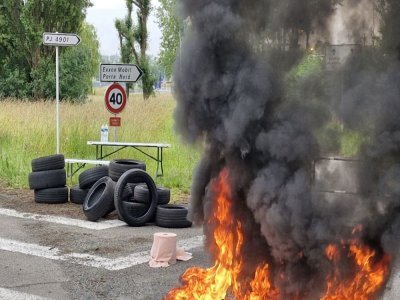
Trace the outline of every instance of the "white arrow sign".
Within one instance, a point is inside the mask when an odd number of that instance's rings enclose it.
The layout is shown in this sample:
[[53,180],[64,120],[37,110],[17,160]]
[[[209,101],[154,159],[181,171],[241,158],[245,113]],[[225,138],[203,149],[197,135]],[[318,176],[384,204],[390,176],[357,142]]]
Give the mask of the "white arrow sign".
[[80,42],[80,38],[77,34],[65,33],[49,33],[45,32],[44,34],[43,32],[43,44],[45,45],[58,46],[74,46],[79,44]]
[[142,76],[143,72],[137,65],[131,64],[100,64],[100,82],[135,82]]

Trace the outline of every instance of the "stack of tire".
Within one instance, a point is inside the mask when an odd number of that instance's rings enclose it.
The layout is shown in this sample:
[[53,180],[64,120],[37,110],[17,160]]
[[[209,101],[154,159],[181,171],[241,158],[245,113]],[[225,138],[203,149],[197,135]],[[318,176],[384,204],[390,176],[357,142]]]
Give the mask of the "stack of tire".
[[46,156],[31,160],[32,172],[28,175],[29,187],[34,190],[34,198],[35,202],[40,203],[56,204],[68,202],[68,189],[66,186],[66,176],[64,155],[60,154]]
[[78,179],[78,185],[72,186],[70,190],[70,202],[77,204],[83,204],[85,199],[88,192],[93,186],[97,181],[106,176],[108,176],[108,166],[95,166],[80,173]]
[[[118,181],[122,174],[131,169],[139,169],[143,171],[146,169],[146,165],[140,161],[128,159],[117,159],[111,161],[106,172],[91,172],[90,176],[87,175],[91,169],[90,168],[85,175],[83,171],[80,175],[79,182],[79,190],[75,186],[75,190],[83,195],[85,192],[85,196],[83,202],[83,211],[88,220],[92,221],[96,221],[99,219],[104,217],[115,209],[114,202],[114,194],[116,182]],[[125,186],[122,195],[124,200],[130,199],[133,194],[134,184]],[[94,176],[94,173],[99,176],[98,177]],[[91,186],[87,191],[90,184]]]
[[[187,220],[188,209],[184,206],[180,205],[169,204],[170,200],[170,190],[163,187],[157,186],[158,202],[157,207],[151,221],[155,223],[158,227],[175,228],[182,228],[191,227],[192,223]],[[146,185],[139,185],[135,188],[134,193],[133,202],[145,204],[150,201],[149,191]]]

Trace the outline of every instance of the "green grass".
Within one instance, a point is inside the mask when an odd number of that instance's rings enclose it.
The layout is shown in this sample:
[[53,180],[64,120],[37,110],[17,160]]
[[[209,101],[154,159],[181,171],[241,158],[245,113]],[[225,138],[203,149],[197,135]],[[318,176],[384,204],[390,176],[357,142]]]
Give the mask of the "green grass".
[[[28,187],[27,177],[31,169],[31,159],[56,153],[55,102],[23,102],[10,99],[2,99],[0,115],[0,177],[9,187]],[[176,103],[170,94],[163,94],[144,101],[140,95],[131,95],[123,112],[119,115],[122,119],[122,127],[117,129],[117,141],[134,142],[151,142],[170,143],[172,147],[164,150],[164,176],[156,178],[156,183],[172,189],[177,194],[189,192],[193,170],[200,155],[200,150],[182,143],[178,135],[173,128],[173,111]],[[88,140],[96,141],[100,139],[100,125],[108,122],[108,118],[112,115],[106,110],[103,99],[104,89],[97,90],[87,103],[83,104],[60,103],[60,152],[64,154],[66,158],[78,158],[95,159],[95,147],[86,145]],[[109,158],[129,158],[142,160],[146,162],[149,174],[155,175],[156,163],[137,151],[129,148],[117,153]],[[109,140],[114,140],[114,130],[110,127]],[[72,183],[76,183],[78,176],[74,176]]]

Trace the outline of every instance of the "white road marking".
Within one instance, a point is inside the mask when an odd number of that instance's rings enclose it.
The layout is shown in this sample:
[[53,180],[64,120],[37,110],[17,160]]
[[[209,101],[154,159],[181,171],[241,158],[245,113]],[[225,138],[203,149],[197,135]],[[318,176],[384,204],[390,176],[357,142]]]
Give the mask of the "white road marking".
[[20,212],[12,209],[0,208],[0,215],[20,218],[25,219],[42,221],[46,222],[59,224],[63,225],[80,227],[85,229],[102,230],[117,227],[124,226],[128,226],[125,222],[118,220],[103,220],[99,222],[94,222],[76,219],[70,218],[51,215],[46,215],[30,213]]
[[[114,258],[116,259],[102,257],[94,255],[78,253],[73,253],[63,254],[60,249],[47,246],[43,246],[19,241],[2,238],[0,238],[0,250],[8,251],[22,254],[35,256],[60,261],[65,261],[86,266],[104,269],[114,271],[124,269],[148,262],[150,258],[150,250],[134,253],[124,257]],[[178,242],[178,246],[188,250],[203,246],[203,236],[197,236],[195,237],[179,241]]]
[[23,300],[48,300],[51,298],[46,298],[34,295],[16,291],[10,289],[2,288],[0,286],[0,299],[4,299]]

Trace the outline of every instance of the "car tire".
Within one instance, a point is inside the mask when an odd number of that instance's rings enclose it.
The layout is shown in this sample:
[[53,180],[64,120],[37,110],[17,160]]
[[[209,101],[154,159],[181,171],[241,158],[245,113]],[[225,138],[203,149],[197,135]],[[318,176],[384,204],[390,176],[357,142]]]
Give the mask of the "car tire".
[[37,203],[58,204],[64,203],[68,202],[68,188],[66,187],[57,187],[55,188],[50,188],[35,190],[34,193],[34,201]]
[[160,227],[171,228],[182,228],[191,227],[193,223],[186,219],[188,212],[187,208],[181,205],[166,204],[168,205],[157,205],[156,217],[155,221],[156,225]]
[[[134,193],[134,199],[136,202],[143,203],[148,203],[149,199],[149,193],[148,189],[146,185],[139,185],[135,188]],[[158,201],[158,205],[164,205],[169,203],[170,199],[170,190],[166,188],[162,187],[157,187]]]
[[116,182],[117,182],[122,174],[131,169],[140,169],[146,171],[146,166],[144,162],[136,160],[128,159],[115,159],[110,162],[109,167],[109,174],[110,178]]
[[[130,226],[143,226],[151,219],[155,212],[157,205],[157,197],[156,186],[153,180],[150,175],[143,170],[139,169],[132,169],[125,172],[119,179],[117,183],[115,188],[114,201],[115,206],[119,216],[123,220]],[[131,214],[129,210],[126,209],[126,204],[123,204],[127,201],[123,201],[123,193],[125,186],[129,183],[144,183],[148,186],[150,198],[150,201],[145,205],[146,207],[145,211],[142,215],[138,216]]]
[[[126,213],[134,217],[139,217],[146,213],[147,209],[147,207],[146,205],[142,203],[132,202],[123,201],[122,204],[123,210],[127,212]],[[121,217],[120,219],[124,221],[125,220]]]
[[77,186],[72,186],[70,189],[70,202],[77,204],[83,204],[84,201],[88,192],[88,189],[83,189],[79,188],[79,185],[75,185]]
[[65,169],[58,169],[54,170],[49,170],[34,172],[30,173],[28,177],[29,185],[30,189],[37,189],[37,190],[50,188],[63,187],[66,185],[66,173]]
[[109,177],[103,177],[96,182],[90,189],[87,194],[83,203],[83,211],[87,219],[91,221],[96,221],[106,215],[113,210],[113,199],[115,184]]
[[63,169],[65,166],[65,159],[63,154],[55,154],[57,155],[53,155],[42,157],[37,158],[32,160],[31,163],[32,168],[32,172],[37,172],[41,171],[50,170]]
[[79,182],[79,187],[82,189],[87,189],[91,188],[94,184],[96,182],[100,179],[104,177],[108,176],[108,166],[96,166],[94,167],[86,170],[79,174],[78,180]]

